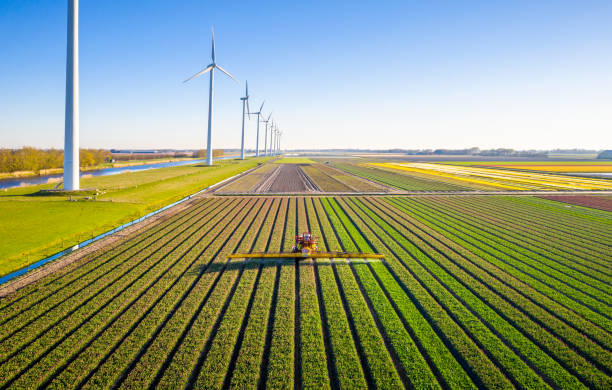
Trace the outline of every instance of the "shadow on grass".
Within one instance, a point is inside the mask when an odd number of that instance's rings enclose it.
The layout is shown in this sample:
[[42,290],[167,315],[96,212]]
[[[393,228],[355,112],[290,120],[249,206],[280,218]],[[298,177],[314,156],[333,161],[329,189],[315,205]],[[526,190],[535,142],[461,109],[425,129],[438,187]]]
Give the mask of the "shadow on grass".
[[322,266],[358,264],[367,264],[373,262],[384,262],[383,259],[370,260],[358,259],[341,259],[329,260],[331,259],[318,260],[314,263],[308,259],[276,258],[275,259],[265,258],[255,258],[238,261],[224,262],[216,262],[212,264],[200,264],[195,266],[193,270],[188,273],[192,275],[203,273],[215,273],[225,271],[237,270],[243,267],[252,268],[260,266],[265,268],[285,265],[286,266],[300,264],[308,266],[314,266],[312,265]]

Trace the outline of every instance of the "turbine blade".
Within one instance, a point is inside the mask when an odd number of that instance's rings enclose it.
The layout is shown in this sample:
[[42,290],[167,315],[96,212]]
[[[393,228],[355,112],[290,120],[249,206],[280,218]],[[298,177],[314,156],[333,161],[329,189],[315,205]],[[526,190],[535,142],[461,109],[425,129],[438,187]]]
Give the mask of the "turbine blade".
[[246,102],[247,110],[247,114],[250,121],[250,110],[248,100],[249,102],[248,96],[247,94]]
[[265,102],[265,100],[264,100],[261,105],[259,111],[260,112],[261,112]]
[[184,81],[182,82],[185,83],[204,74],[213,69],[214,65],[212,64],[210,64],[203,70],[197,73]]
[[229,77],[235,81],[235,82],[239,84],[241,83],[228,72],[218,65],[215,65],[216,69],[217,68],[224,73]]
[[216,60],[215,57],[215,48],[214,31],[214,25],[211,29],[212,35],[212,51],[211,55],[213,64],[214,64]]
[[271,112],[268,117],[267,120],[268,121],[270,121],[270,118],[272,114],[272,112]]
[[248,100],[249,95],[248,92],[248,80],[245,80],[246,90],[245,96]]

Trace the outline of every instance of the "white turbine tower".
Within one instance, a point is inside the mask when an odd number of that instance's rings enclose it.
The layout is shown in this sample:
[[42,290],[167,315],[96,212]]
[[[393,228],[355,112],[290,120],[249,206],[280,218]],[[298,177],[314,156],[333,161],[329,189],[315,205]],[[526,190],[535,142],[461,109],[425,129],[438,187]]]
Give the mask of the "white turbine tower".
[[212,63],[208,65],[205,69],[197,73],[183,82],[185,83],[210,71],[209,98],[208,125],[207,142],[207,148],[206,165],[212,165],[213,161],[212,156],[212,149],[211,136],[212,124],[214,88],[214,72],[216,68],[238,83],[238,81],[228,72],[220,66],[216,64],[215,52],[214,27],[212,30]]
[[264,149],[264,156],[266,156],[269,154],[268,145],[268,122],[270,122],[270,118],[272,114],[273,113],[270,113],[267,119],[262,121],[263,122],[265,123],[265,130]]
[[275,154],[278,155],[278,145],[280,132],[277,127],[275,133],[275,144],[274,146],[275,150]]
[[66,73],[65,128],[63,188],[69,191],[79,190],[80,187],[79,182],[79,75],[78,32],[78,10],[79,4],[78,0],[68,0],[67,52]]
[[265,100],[264,100],[261,105],[259,110],[256,112],[250,113],[249,111],[249,114],[257,115],[257,127],[256,146],[256,157],[259,157],[259,124],[261,120],[261,116],[263,105],[264,107]]
[[274,154],[273,151],[274,130],[274,125],[275,127],[274,120],[271,121],[270,130],[270,141],[269,154],[272,155]]
[[249,116],[250,119],[250,117],[248,99],[249,99],[248,88],[248,81],[245,82],[246,86],[245,97],[240,98],[242,101],[242,127],[241,148],[241,158],[243,161],[245,157],[244,144],[244,140],[245,134],[244,130],[245,126],[245,105],[246,107],[246,112]]

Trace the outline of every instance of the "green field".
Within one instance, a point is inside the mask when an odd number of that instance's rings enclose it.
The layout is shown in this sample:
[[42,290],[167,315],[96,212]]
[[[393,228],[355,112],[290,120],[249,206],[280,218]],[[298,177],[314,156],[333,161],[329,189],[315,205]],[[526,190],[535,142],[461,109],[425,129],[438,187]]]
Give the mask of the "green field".
[[242,161],[234,160],[217,161],[213,167],[208,167],[201,164],[157,169],[107,176],[83,178],[81,182],[81,188],[94,188],[103,192],[95,201],[80,197],[71,202],[67,196],[35,196],[39,190],[53,188],[55,184],[25,187],[0,191],[0,275],[6,274],[91,237],[99,234],[198,191],[212,184],[256,166],[267,159],[261,158]]
[[[612,387],[612,271],[612,213],[530,197],[491,196],[261,197],[210,197],[139,234],[96,253],[49,276],[0,301],[0,388],[317,388],[443,388],[608,389]],[[231,252],[289,250],[296,233],[310,230],[318,237],[320,249],[384,253],[385,261],[341,260],[269,261],[226,258]]]

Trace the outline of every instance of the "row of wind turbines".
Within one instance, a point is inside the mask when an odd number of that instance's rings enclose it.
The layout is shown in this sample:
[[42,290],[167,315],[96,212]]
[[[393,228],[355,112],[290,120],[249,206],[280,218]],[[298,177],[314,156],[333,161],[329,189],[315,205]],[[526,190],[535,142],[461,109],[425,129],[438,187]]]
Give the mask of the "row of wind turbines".
[[[240,98],[242,102],[242,122],[241,145],[241,159],[245,159],[245,116],[256,115],[257,119],[256,156],[259,157],[260,153],[259,145],[260,123],[265,123],[265,131],[263,155],[268,156],[280,154],[280,141],[282,133],[278,128],[277,124],[271,119],[272,113],[270,113],[266,119],[263,113],[264,100],[257,112],[250,112],[249,102],[248,81],[245,81],[245,96]],[[207,73],[210,75],[209,88],[208,123],[206,165],[213,165],[212,144],[212,126],[213,112],[214,90],[214,73],[216,69],[223,73],[234,81],[239,82],[236,78],[222,67],[216,63],[214,32],[214,27],[212,30],[212,50],[211,55],[212,63],[208,65],[201,71],[184,81],[185,83]],[[270,126],[270,136],[268,139],[268,129]]]
[[[79,0],[68,0],[67,52],[66,69],[65,133],[64,144],[64,164],[63,185],[65,191],[75,191],[80,189],[79,166],[79,36]],[[242,102],[242,120],[241,159],[245,158],[244,136],[245,128],[245,113],[250,118],[251,114],[257,116],[257,129],[256,156],[260,157],[259,140],[260,122],[265,124],[265,134],[263,155],[267,156],[280,154],[280,143],[282,132],[271,118],[271,112],[265,120],[262,111],[265,101],[261,105],[257,112],[250,112],[249,103],[248,82],[246,86],[245,96],[240,98]],[[214,85],[214,71],[217,69],[235,81],[239,83],[232,75],[216,63],[214,33],[214,28],[212,34],[212,64],[183,82],[189,81],[210,72],[208,124],[206,165],[213,165],[212,142],[211,138],[212,128]],[[270,126],[270,137],[268,141],[268,130]]]

